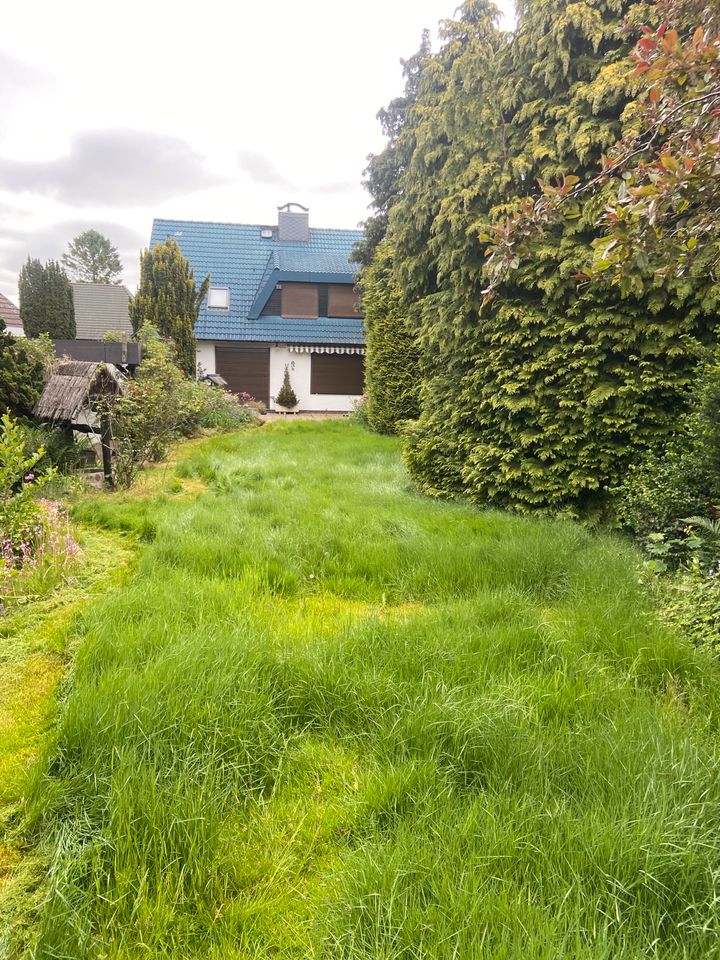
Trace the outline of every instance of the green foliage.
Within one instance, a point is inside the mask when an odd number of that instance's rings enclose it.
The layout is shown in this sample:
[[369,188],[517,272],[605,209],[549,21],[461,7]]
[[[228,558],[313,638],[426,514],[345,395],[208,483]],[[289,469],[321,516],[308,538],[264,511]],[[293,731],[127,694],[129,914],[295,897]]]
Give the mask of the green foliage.
[[56,261],[51,260],[44,266],[36,259],[28,258],[19,275],[19,307],[25,333],[29,337],[33,338],[45,333],[52,339],[75,339],[76,329],[72,288],[66,273]]
[[80,463],[82,456],[83,449],[88,449],[86,442],[82,440],[76,441],[76,436],[72,430],[57,426],[32,420],[26,420],[21,422],[22,429],[25,436],[25,449],[28,454],[41,447],[44,451],[42,459],[37,463],[41,470],[51,467],[56,467],[59,473],[70,474]]
[[86,522],[149,531],[131,575],[75,619],[76,666],[47,748],[23,801],[19,839],[53,855],[28,957],[221,958],[344,960],[637,960],[698,960],[718,952],[717,878],[720,867],[720,753],[715,720],[720,704],[719,666],[656,622],[639,582],[636,553],[617,539],[572,525],[428,501],[409,491],[395,441],[342,422],[297,422],[213,438],[188,451],[174,478],[211,487],[197,497],[93,496],[77,506]]
[[162,336],[173,341],[177,365],[189,376],[195,376],[196,352],[194,330],[201,303],[207,292],[210,280],[208,275],[198,288],[188,261],[183,256],[176,242],[168,237],[163,243],[159,243],[151,250],[145,250],[140,258],[141,275],[139,288],[130,305],[130,317],[136,334],[145,323],[151,323]]
[[366,413],[369,426],[380,433],[395,433],[400,421],[415,419],[419,413],[418,383],[419,379],[419,353],[412,325],[409,320],[393,275],[393,256],[391,246],[386,240],[377,250],[373,263],[363,271],[360,287],[362,296],[367,347],[365,373]]
[[10,413],[17,416],[30,416],[43,388],[46,374],[43,364],[32,342],[24,338],[16,338],[4,332],[4,325],[0,319],[0,396],[0,413]]
[[181,436],[191,436],[203,427],[232,429],[255,421],[255,412],[241,407],[233,395],[210,385],[186,378],[172,360],[172,350],[152,325],[146,323],[138,333],[138,339],[143,345],[143,359],[134,378],[127,383],[124,395],[109,401],[107,409],[111,416],[114,445],[114,476],[119,486],[130,487],[141,468],[148,463],[162,458],[171,442]]
[[81,233],[69,243],[67,252],[60,259],[75,281],[109,284],[119,283],[122,268],[117,249],[109,239],[94,229],[90,229]]
[[43,447],[27,454],[26,447],[26,437],[20,425],[5,413],[0,420],[0,573],[4,573],[27,562],[32,558],[43,531],[43,508],[36,498],[38,491],[54,477],[54,468],[41,472],[36,469],[44,454]]
[[503,224],[536,180],[547,183],[568,173],[587,178],[600,171],[603,153],[632,126],[635,89],[621,24],[639,25],[648,11],[646,4],[605,0],[567,5],[563,0],[533,0],[521,6],[517,31],[509,36],[496,28],[496,8],[482,0],[464,3],[457,21],[444,24],[442,49],[424,65],[415,102],[405,116],[400,141],[410,154],[390,216],[396,290],[410,307],[420,355],[420,418],[407,432],[406,461],[423,491],[444,495],[463,492],[480,501],[521,509],[604,510],[608,488],[617,485],[639,450],[656,449],[673,433],[703,347],[713,336],[720,295],[701,264],[623,298],[612,285],[590,289],[577,280],[590,269],[605,197],[599,193],[567,207],[565,217],[516,253],[512,270],[487,303],[486,253],[493,224]]
[[364,186],[370,195],[373,214],[364,223],[364,238],[354,249],[353,258],[365,267],[371,263],[376,249],[387,233],[389,212],[401,195],[400,180],[411,154],[411,150],[406,139],[401,138],[408,113],[416,101],[419,82],[431,51],[429,33],[426,29],[422,36],[420,48],[412,57],[401,61],[405,83],[404,95],[393,99],[387,107],[380,110],[377,116],[388,142],[380,154],[368,156],[368,165],[364,172]]
[[720,266],[720,232],[717,225],[720,206],[717,166],[720,153],[720,54],[718,9],[702,0],[658,0],[651,18],[653,25],[644,24],[631,54],[633,82],[639,93],[625,113],[624,137],[603,156],[601,170],[590,171],[586,177],[564,176],[555,184],[541,182],[541,195],[524,199],[505,221],[491,225],[486,272],[490,280],[486,298],[529,252],[533,241],[538,242],[549,226],[579,215],[580,204],[595,195],[604,201],[600,218],[601,235],[593,239],[594,256],[586,278],[596,284],[613,284],[622,296],[641,295],[653,290],[660,280],[674,280],[692,269],[696,276],[711,277]]
[[615,493],[615,510],[618,521],[644,542],[654,532],[673,537],[684,525],[683,520],[692,515],[708,516],[720,502],[720,361],[713,355],[701,364],[689,398],[687,413],[678,417],[674,432],[665,445],[647,452],[630,465]]
[[289,366],[285,365],[284,374],[282,385],[274,401],[279,405],[287,409],[292,409],[299,403],[290,381]]
[[347,415],[346,419],[350,422],[365,428],[369,427],[367,415],[367,398],[363,396],[353,400],[351,412]]
[[25,337],[22,341],[22,347],[27,355],[41,365],[43,373],[43,380],[47,380],[57,359],[55,349],[51,338],[49,334],[45,332],[34,338]]
[[660,602],[663,620],[698,647],[706,649],[720,656],[720,580],[717,569],[708,572],[692,564],[661,580],[656,587]]

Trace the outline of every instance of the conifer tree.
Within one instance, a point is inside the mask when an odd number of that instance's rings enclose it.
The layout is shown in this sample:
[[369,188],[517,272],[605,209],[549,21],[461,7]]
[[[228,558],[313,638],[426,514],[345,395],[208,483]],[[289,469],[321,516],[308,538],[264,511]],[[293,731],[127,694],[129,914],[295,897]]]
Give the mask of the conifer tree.
[[117,249],[107,237],[92,228],[81,233],[69,243],[67,252],[62,256],[62,263],[69,271],[75,281],[109,284],[119,283],[122,266]]
[[152,250],[148,249],[143,252],[140,259],[141,275],[138,291],[131,301],[130,315],[135,333],[148,321],[157,329],[160,335],[172,341],[177,365],[189,376],[194,376],[196,365],[196,347],[194,330],[202,301],[208,290],[210,279],[209,274],[197,288],[192,269],[174,239],[168,238],[162,243],[157,243]]
[[45,377],[42,363],[25,346],[25,338],[17,338],[7,333],[5,321],[0,316],[0,415],[7,413],[23,416],[30,416],[34,406],[42,391]]
[[594,0],[568,5],[562,0],[525,0],[512,37],[497,30],[495,8],[484,0],[467,0],[457,21],[444,25],[442,50],[424,67],[414,108],[408,112],[402,134],[411,152],[389,220],[397,282],[404,302],[411,304],[421,351],[421,416],[405,451],[411,471],[424,489],[434,494],[461,491],[479,499],[522,508],[590,504],[617,479],[634,450],[653,444],[672,430],[700,349],[713,326],[713,299],[691,282],[658,285],[642,296],[620,298],[616,289],[586,291],[576,278],[591,262],[603,197],[580,202],[536,244],[489,304],[485,302],[485,254],[491,228],[515,210],[537,179],[546,182],[569,173],[588,177],[600,168],[603,151],[632,126],[634,85],[627,59],[632,44],[620,23],[640,25],[648,6],[620,0]]
[[284,375],[281,387],[275,399],[277,404],[287,409],[292,410],[298,403],[297,397],[291,384],[288,365],[286,365],[284,371]]
[[426,29],[422,35],[421,44],[417,52],[406,60],[401,60],[405,82],[404,94],[394,99],[376,114],[388,143],[379,154],[368,155],[368,164],[364,172],[364,185],[370,194],[373,213],[364,223],[364,237],[354,251],[355,261],[367,266],[371,261],[376,248],[387,233],[389,211],[400,197],[400,180],[411,154],[410,141],[401,137],[409,113],[416,102],[419,83],[424,67],[429,60],[431,51],[429,33]]
[[53,339],[75,339],[76,331],[72,287],[65,272],[56,261],[51,260],[44,266],[36,259],[28,258],[19,275],[19,307],[24,330],[28,337],[36,337],[45,332]]
[[416,419],[419,413],[418,352],[413,326],[408,316],[393,274],[393,254],[391,241],[385,240],[376,249],[374,261],[362,272],[360,287],[364,309],[364,323],[366,335],[366,355],[365,374],[366,412],[370,428],[381,433],[395,433],[401,421]]

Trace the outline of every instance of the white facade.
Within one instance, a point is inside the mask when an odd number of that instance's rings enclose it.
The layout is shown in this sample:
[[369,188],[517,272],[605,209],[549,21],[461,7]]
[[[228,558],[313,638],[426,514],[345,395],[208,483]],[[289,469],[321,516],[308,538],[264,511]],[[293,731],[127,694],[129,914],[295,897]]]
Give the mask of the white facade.
[[[270,349],[270,410],[281,410],[272,400],[280,390],[284,376],[285,366],[288,365],[291,385],[298,399],[297,412],[351,412],[359,396],[354,394],[341,395],[311,394],[311,353],[291,351],[287,344],[266,344]],[[206,374],[216,373],[215,342],[207,341],[196,341],[197,365]]]

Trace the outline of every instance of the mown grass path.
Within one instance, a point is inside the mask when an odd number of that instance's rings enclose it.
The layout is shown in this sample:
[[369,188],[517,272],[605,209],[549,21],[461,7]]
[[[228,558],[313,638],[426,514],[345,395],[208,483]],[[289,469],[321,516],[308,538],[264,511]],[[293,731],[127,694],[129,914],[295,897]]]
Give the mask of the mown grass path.
[[101,599],[84,617],[72,688],[64,703],[54,744],[27,797],[27,837],[52,845],[55,854],[34,938],[37,958],[363,958],[698,958],[718,955],[720,848],[720,752],[717,745],[718,671],[714,662],[658,627],[638,585],[636,555],[615,539],[593,535],[569,523],[534,521],[421,499],[407,483],[396,444],[343,422],[275,424],[195,445],[175,469],[180,482],[207,489],[195,498],[95,498],[76,508],[80,520],[133,531],[146,541],[131,582]]

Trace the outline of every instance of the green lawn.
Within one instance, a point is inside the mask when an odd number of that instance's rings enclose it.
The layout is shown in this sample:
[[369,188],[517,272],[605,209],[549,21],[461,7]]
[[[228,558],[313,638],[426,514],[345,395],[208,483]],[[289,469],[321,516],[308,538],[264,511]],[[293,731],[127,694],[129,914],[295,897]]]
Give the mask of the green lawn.
[[82,618],[73,680],[60,710],[57,732],[26,796],[26,840],[53,850],[47,899],[35,927],[37,960],[316,958],[460,960],[519,958],[704,958],[720,956],[720,749],[718,745],[719,672],[712,661],[657,625],[639,587],[637,556],[622,543],[564,522],[536,521],[426,500],[413,493],[401,465],[397,443],[343,422],[294,422],[197,443],[173,469],[197,496],[91,497],[75,510],[80,521],[136,532],[141,542],[137,568],[128,582],[92,604]]

